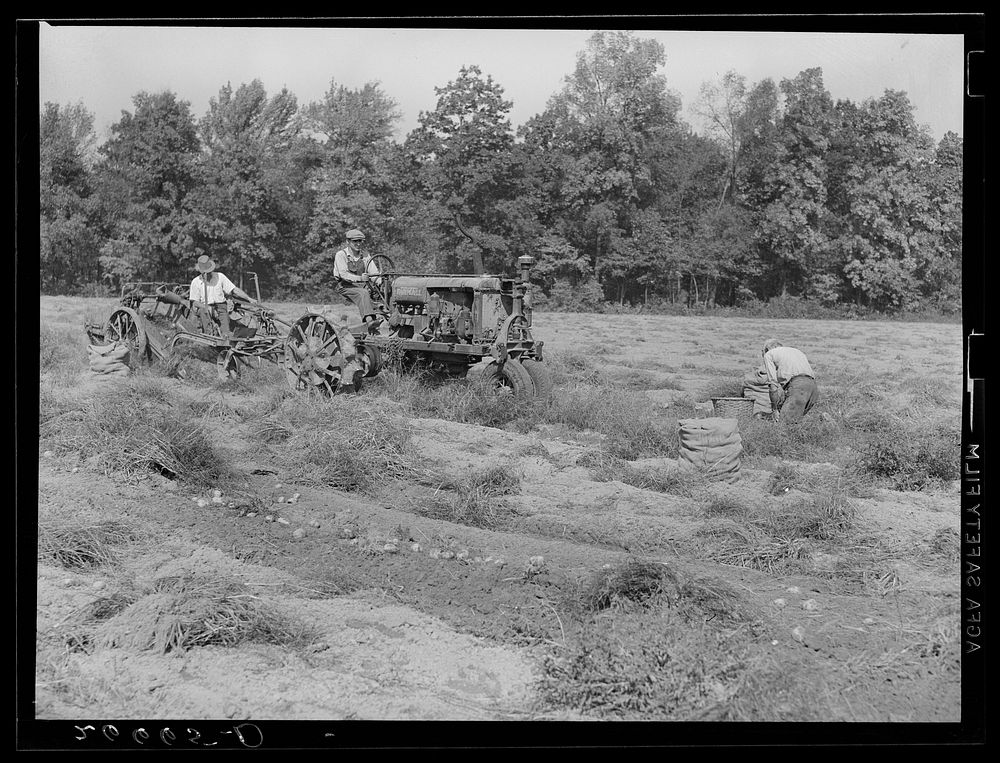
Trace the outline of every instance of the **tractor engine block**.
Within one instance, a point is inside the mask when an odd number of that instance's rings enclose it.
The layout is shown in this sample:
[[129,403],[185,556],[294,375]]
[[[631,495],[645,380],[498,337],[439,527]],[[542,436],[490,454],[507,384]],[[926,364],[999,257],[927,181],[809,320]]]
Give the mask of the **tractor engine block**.
[[397,329],[400,336],[421,337],[428,340],[456,343],[491,342],[510,314],[512,286],[498,276],[400,276],[393,282],[389,325]]

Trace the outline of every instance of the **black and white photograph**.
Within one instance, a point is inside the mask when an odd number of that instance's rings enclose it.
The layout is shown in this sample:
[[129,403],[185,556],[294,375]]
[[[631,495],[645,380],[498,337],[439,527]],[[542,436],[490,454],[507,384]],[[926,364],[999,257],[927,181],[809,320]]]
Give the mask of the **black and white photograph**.
[[981,336],[981,215],[983,128],[968,55],[983,38],[983,14],[844,18],[837,23],[735,17],[203,19],[19,20],[17,38],[32,52],[19,77],[18,292],[18,688],[26,749],[522,747],[556,729],[559,747],[747,743],[761,726],[791,728],[787,741],[845,744],[857,728],[912,742],[972,741],[962,729],[982,729],[983,562],[981,544],[983,382],[970,349]]

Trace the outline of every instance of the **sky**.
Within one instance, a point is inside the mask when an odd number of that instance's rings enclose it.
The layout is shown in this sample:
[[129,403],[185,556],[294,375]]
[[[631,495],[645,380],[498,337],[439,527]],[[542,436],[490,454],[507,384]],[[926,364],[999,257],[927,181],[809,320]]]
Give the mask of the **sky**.
[[[561,89],[595,29],[379,28],[330,27],[118,26],[49,25],[39,24],[39,103],[82,104],[95,116],[95,130],[101,141],[124,111],[132,112],[134,94],[169,90],[190,104],[195,119],[203,116],[221,88],[261,80],[269,96],[287,87],[302,105],[321,100],[333,81],[352,90],[376,81],[385,95],[396,101],[403,115],[395,136],[400,140],[417,125],[420,112],[434,110],[437,98],[435,90],[458,78],[461,66],[476,65],[504,89],[504,97],[513,103],[509,118],[515,128],[545,109],[548,99]],[[693,110],[702,85],[733,69],[753,83],[770,76],[777,83],[808,68],[822,67],[825,86],[834,99],[862,100],[881,96],[886,89],[905,90],[914,106],[917,123],[928,126],[937,141],[949,130],[961,135],[964,85],[963,39],[960,34],[900,34],[657,30],[644,27],[634,32],[639,39],[655,39],[663,44],[667,60],[659,73],[665,76],[668,88],[681,96],[683,117],[699,132],[704,128]],[[630,28],[604,25],[599,29]]]

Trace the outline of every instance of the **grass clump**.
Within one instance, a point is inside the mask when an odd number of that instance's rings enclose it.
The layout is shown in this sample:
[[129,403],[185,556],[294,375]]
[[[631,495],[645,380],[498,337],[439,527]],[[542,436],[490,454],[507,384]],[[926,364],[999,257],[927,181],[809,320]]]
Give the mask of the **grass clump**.
[[766,491],[772,495],[782,495],[796,486],[800,479],[798,471],[795,467],[787,464],[780,464],[770,475],[766,484]]
[[631,558],[622,564],[601,570],[568,594],[573,596],[561,619],[563,641],[543,657],[538,696],[544,708],[569,708],[597,718],[691,720],[724,702],[736,692],[750,666],[751,639],[763,624],[755,610],[743,603],[737,591],[721,581],[702,579],[683,580],[670,568],[660,563]]
[[[478,378],[469,381],[453,380],[419,390],[406,401],[412,411],[422,417],[435,418],[496,428],[506,427],[531,414],[531,408],[511,395],[498,395],[485,380]],[[523,428],[531,428],[527,422]]]
[[946,527],[938,529],[928,543],[929,551],[932,556],[949,560],[957,561],[960,557],[961,545],[961,539],[959,534],[954,528]]
[[702,481],[701,475],[692,471],[683,471],[679,469],[666,470],[657,468],[627,466],[620,479],[624,484],[647,490],[688,497],[692,496]]
[[[478,376],[471,379],[452,378],[430,370],[401,371],[390,368],[381,373],[372,383],[378,385],[380,393],[400,406],[401,411],[413,416],[432,418],[499,428],[504,428],[533,415],[530,407],[510,396],[498,395],[491,386]],[[527,430],[532,424],[526,420],[520,428]]]
[[108,620],[123,611],[137,600],[137,594],[130,591],[119,591],[97,599],[86,606],[85,621],[98,622]]
[[668,715],[670,707],[660,685],[669,686],[669,676],[675,660],[673,645],[664,640],[662,632],[655,635],[644,632],[640,625],[630,622],[621,622],[617,629],[620,642],[627,641],[629,649],[616,648],[614,636],[605,622],[587,622],[580,627],[570,648],[556,654],[548,654],[543,657],[539,693],[541,701],[550,707],[567,707],[586,714],[615,717],[646,716],[653,714]]
[[848,445],[852,438],[846,437],[844,428],[832,419],[825,419],[811,413],[795,424],[789,425],[754,419],[740,424],[744,453],[749,459],[758,460],[775,457],[804,461],[827,460],[833,457],[840,446]]
[[40,373],[57,373],[69,370],[78,371],[85,367],[86,351],[82,332],[48,327],[44,327],[40,330],[39,341],[39,367]]
[[810,497],[787,506],[776,508],[746,505],[728,496],[717,497],[704,509],[711,521],[695,534],[709,558],[720,563],[777,573],[792,568],[815,546],[847,543],[854,528],[857,511],[855,504],[841,491],[836,490]]
[[546,354],[546,363],[549,367],[552,375],[553,384],[558,387],[580,384],[593,386],[605,384],[604,376],[588,357],[573,351],[553,351]]
[[676,437],[653,423],[649,414],[653,406],[645,395],[609,387],[576,386],[559,390],[552,405],[541,414],[544,423],[563,424],[578,430],[591,430],[608,436],[607,447],[610,453],[624,459],[631,460],[648,456],[677,455]]
[[710,400],[714,398],[732,397],[743,398],[743,376],[738,377],[719,381],[706,389],[702,394],[705,399]]
[[407,356],[403,346],[403,340],[391,339],[381,346],[380,350],[383,368],[397,373],[401,373],[407,371],[410,365],[407,361]]
[[403,477],[410,471],[410,460],[408,454],[409,430],[404,419],[390,412],[354,397],[349,400],[339,397],[317,402],[300,396],[288,399],[273,415],[259,425],[263,432],[274,440],[273,457],[289,479],[303,484],[322,485],[346,491],[365,491],[385,480]]
[[420,511],[423,515],[467,525],[491,529],[497,529],[508,525],[517,513],[505,498],[520,493],[522,475],[509,464],[498,462],[477,470],[458,481],[446,480],[439,483],[439,489],[447,493],[433,500],[429,507]]
[[768,653],[750,652],[743,672],[725,701],[716,703],[700,715],[698,721],[725,722],[818,722],[838,719],[825,687],[826,680],[822,672],[808,657],[783,655],[780,659]]
[[274,414],[280,414],[282,407],[290,401],[301,398],[301,394],[289,389],[286,384],[280,384],[273,387],[266,387],[258,390],[254,399],[255,405],[244,410],[244,419],[255,421],[270,418],[275,418]]
[[104,472],[130,478],[154,470],[169,477],[206,485],[235,476],[231,467],[216,446],[211,435],[196,417],[172,405],[168,396],[155,394],[157,384],[148,379],[130,378],[113,390],[104,390],[93,399],[42,417],[44,422],[40,429],[40,440],[58,452],[77,451],[84,458],[96,457]]
[[604,482],[617,481],[633,487],[668,494],[691,497],[703,482],[702,476],[696,472],[676,469],[667,469],[655,467],[636,467],[624,459],[605,449],[597,449],[584,454],[576,463],[581,466],[587,467],[596,481]]
[[749,516],[753,512],[753,508],[746,504],[737,497],[727,494],[714,496],[703,509],[704,513],[710,517],[740,518]]
[[311,642],[316,636],[309,626],[266,605],[245,586],[230,580],[193,577],[172,577],[156,580],[150,590],[101,624],[94,634],[93,643],[101,647],[119,647],[163,653],[183,651],[206,645],[233,646],[248,643],[262,643],[301,647]]
[[133,590],[114,592],[107,596],[100,597],[86,604],[75,612],[70,620],[70,630],[63,636],[65,645],[69,652],[89,652],[94,645],[94,631],[104,622],[118,615],[134,603],[140,597]]
[[63,394],[56,393],[50,384],[44,383],[39,388],[39,423],[40,435],[43,441],[51,442],[53,436],[65,429],[67,422],[75,420],[80,420],[83,414],[82,405]]
[[135,528],[124,522],[109,520],[97,523],[44,519],[38,523],[38,553],[40,559],[50,559],[67,569],[95,569],[116,564],[123,547],[141,541],[144,535]]
[[256,442],[261,442],[270,444],[283,443],[287,441],[293,434],[293,430],[279,419],[273,417],[269,417],[252,422],[249,428],[252,439]]
[[789,511],[772,514],[765,525],[771,534],[794,539],[833,540],[843,536],[854,527],[857,512],[856,505],[842,494],[835,492],[817,496],[796,505]]
[[679,390],[684,387],[672,377],[666,377],[640,369],[630,369],[620,378],[619,383],[622,387],[641,391],[664,390]]
[[633,605],[646,604],[661,596],[668,595],[676,598],[679,584],[676,575],[664,564],[634,559],[629,559],[625,564],[606,568],[595,574],[582,590],[581,603],[585,611],[596,612],[611,608],[628,608]]
[[903,428],[903,423],[900,417],[883,407],[870,404],[852,410],[844,416],[844,422],[847,428],[855,432],[869,434],[888,432],[898,432]]
[[960,438],[956,431],[922,428],[908,431],[899,429],[883,430],[871,433],[859,451],[853,465],[854,472],[886,482],[894,490],[923,490],[942,483],[960,479]]
[[779,571],[788,567],[792,561],[802,557],[805,544],[802,539],[790,538],[775,538],[769,535],[760,527],[752,524],[748,525],[736,522],[715,523],[696,532],[697,539],[704,540],[704,547],[709,556],[718,563],[771,572]]
[[238,421],[242,419],[239,408],[232,405],[221,395],[211,397],[206,396],[201,399],[190,401],[187,406],[191,413],[203,420],[212,419],[219,421]]
[[576,465],[587,468],[595,480],[601,482],[617,481],[628,464],[625,460],[603,448],[589,450],[576,460]]

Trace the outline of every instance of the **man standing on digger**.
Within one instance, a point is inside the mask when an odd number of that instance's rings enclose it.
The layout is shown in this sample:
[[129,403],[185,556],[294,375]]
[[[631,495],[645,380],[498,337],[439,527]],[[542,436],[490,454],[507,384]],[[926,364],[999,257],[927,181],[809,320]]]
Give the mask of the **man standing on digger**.
[[334,290],[342,297],[356,305],[367,327],[368,333],[377,334],[382,321],[376,313],[367,285],[372,275],[378,275],[377,268],[372,264],[370,255],[363,255],[361,251],[364,245],[365,236],[359,229],[351,229],[346,233],[347,245],[335,253],[333,274],[335,281]]
[[227,299],[231,295],[250,304],[257,304],[255,300],[237,286],[221,272],[216,271],[216,264],[208,255],[201,255],[195,265],[200,274],[194,278],[190,285],[189,298],[192,303],[204,304],[219,322],[222,336],[226,339],[230,337],[229,313]]

